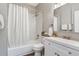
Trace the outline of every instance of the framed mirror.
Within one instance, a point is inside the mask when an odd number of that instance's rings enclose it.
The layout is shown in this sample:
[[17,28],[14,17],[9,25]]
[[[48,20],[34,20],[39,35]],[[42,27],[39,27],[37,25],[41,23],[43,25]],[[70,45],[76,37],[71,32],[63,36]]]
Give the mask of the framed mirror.
[[55,9],[54,10],[54,16],[57,17],[57,31],[67,31],[72,32],[79,33],[79,3],[68,3],[64,5],[62,5],[62,6]]

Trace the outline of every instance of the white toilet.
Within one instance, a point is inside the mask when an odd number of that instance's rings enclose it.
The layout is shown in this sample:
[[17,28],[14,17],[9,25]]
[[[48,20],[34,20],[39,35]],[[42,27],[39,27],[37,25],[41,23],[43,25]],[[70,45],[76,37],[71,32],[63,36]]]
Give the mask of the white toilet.
[[44,44],[38,43],[40,44],[36,44],[33,46],[33,50],[35,54],[35,56],[41,56],[41,51],[42,51],[44,46],[42,45]]

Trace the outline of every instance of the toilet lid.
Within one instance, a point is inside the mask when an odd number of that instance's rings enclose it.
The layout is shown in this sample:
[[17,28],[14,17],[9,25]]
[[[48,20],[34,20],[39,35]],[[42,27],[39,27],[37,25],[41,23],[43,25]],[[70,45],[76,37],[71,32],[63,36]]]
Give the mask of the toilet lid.
[[42,48],[43,46],[43,44],[39,43],[40,44],[36,44],[35,43],[34,48]]

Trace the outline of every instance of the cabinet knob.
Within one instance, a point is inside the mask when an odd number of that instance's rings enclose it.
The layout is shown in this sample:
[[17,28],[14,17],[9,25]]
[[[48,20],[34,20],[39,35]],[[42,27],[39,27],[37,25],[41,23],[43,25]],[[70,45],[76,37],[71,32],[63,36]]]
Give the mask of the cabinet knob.
[[55,52],[56,57],[57,56],[61,56],[59,54]]
[[68,52],[68,54],[73,54],[70,52]]

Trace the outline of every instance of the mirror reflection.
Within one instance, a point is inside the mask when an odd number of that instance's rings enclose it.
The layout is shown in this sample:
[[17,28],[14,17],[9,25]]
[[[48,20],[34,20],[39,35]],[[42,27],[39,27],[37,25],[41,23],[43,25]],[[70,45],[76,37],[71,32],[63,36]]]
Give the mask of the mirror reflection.
[[[55,7],[54,10],[54,31],[68,31],[75,32],[79,32],[79,3],[67,3],[63,5],[59,5],[58,3],[59,7]],[[55,5],[57,5],[56,3]],[[55,28],[55,26],[56,26],[56,27]]]

